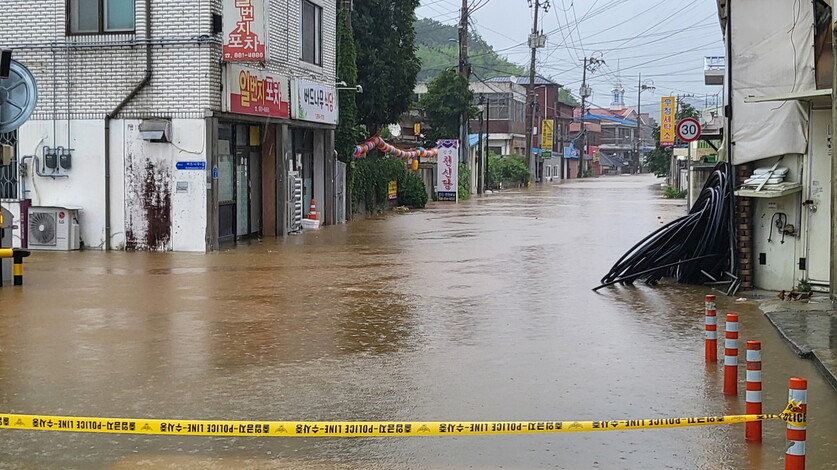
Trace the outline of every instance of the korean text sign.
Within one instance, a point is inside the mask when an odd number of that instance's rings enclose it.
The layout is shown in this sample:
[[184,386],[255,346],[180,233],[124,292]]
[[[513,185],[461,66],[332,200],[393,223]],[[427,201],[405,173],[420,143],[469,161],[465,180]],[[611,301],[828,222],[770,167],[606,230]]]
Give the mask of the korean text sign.
[[288,79],[282,76],[276,75],[266,71],[251,69],[231,64],[227,64],[228,111],[235,113],[282,118],[288,118],[290,114],[290,105],[287,94],[289,90]]
[[660,117],[661,121],[660,126],[660,147],[669,147],[674,146],[675,140],[675,116],[676,110],[675,97],[661,97],[661,108]]
[[265,13],[264,0],[224,0],[223,7],[223,60],[228,61],[266,61],[265,40],[266,36],[265,29]]
[[335,87],[309,80],[299,78],[294,80],[292,99],[292,117],[295,119],[330,124],[338,124],[338,107],[336,91]]
[[438,200],[443,201],[456,201],[458,190],[458,160],[459,140],[441,140],[437,142],[438,155],[437,170],[437,190]]
[[542,120],[541,149],[544,150],[552,150],[553,146],[553,127],[554,121],[550,119]]

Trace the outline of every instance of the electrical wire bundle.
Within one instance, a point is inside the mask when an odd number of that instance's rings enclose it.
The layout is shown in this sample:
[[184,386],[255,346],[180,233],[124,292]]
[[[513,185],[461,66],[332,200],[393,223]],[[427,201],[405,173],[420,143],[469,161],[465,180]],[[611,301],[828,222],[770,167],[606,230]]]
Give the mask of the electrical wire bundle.
[[[737,290],[738,280],[734,274],[736,270],[734,219],[734,183],[732,167],[729,163],[720,162],[713,169],[693,206],[687,215],[665,225],[643,239],[622,256],[601,280],[602,284],[593,290],[617,283],[630,284],[637,280],[644,280],[647,285],[655,285],[664,277],[676,278],[678,282],[690,284],[719,283],[731,283],[730,291]],[[726,276],[730,277],[729,281],[718,281]]]

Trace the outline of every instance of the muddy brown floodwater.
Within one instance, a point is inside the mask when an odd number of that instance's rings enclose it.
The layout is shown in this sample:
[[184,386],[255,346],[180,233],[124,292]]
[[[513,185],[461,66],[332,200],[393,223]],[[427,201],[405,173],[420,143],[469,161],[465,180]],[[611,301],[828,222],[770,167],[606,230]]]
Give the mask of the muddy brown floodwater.
[[[457,204],[433,203],[425,210],[353,222],[283,239],[249,243],[212,254],[95,252],[37,253],[26,260],[25,287],[0,290],[0,412],[84,416],[237,420],[392,420],[396,421],[591,420],[744,414],[743,399],[722,396],[720,367],[703,364],[703,297],[709,288],[674,285],[621,287],[590,291],[618,257],[649,232],[685,213],[684,202],[660,199],[657,178],[625,175],[491,194]],[[224,468],[377,469],[545,468],[662,469],[782,469],[785,442],[783,422],[765,422],[763,444],[745,444],[743,424],[673,429],[539,435],[382,438],[233,438],[0,430],[0,469],[220,469]],[[786,403],[788,377],[809,378],[808,469],[837,468],[837,396],[810,363],[792,354],[754,304],[719,295],[718,314],[741,313],[741,340],[762,340],[765,412],[780,412]]]

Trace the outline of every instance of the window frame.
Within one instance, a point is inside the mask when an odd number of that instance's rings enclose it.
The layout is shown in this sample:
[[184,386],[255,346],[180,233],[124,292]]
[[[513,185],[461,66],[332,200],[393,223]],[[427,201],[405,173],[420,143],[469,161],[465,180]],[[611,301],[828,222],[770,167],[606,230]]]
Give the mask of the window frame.
[[[313,66],[322,67],[323,63],[323,7],[319,3],[309,0],[301,0],[300,5],[300,60],[305,63]],[[306,50],[305,46],[306,22],[305,11],[307,5],[314,9],[314,56],[312,61],[307,60],[306,55]]]
[[70,36],[113,35],[122,34],[134,34],[136,31],[137,18],[136,17],[136,0],[133,0],[133,27],[129,29],[119,29],[107,30],[105,27],[107,3],[111,0],[97,0],[97,31],[74,31],[74,4],[77,5],[80,0],[65,0],[66,24],[66,28],[65,35]]

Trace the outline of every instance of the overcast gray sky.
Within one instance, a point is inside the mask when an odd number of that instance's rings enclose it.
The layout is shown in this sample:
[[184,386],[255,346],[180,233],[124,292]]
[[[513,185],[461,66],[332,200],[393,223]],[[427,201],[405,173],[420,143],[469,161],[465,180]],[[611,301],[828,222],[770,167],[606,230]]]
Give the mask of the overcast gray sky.
[[[611,89],[618,75],[625,90],[626,106],[636,106],[638,74],[642,74],[643,83],[656,86],[656,90],[642,92],[642,109],[658,115],[660,96],[694,94],[690,102],[701,110],[707,100],[711,106],[717,94],[720,100],[721,86],[705,86],[703,76],[704,56],[724,55],[723,39],[718,20],[715,0],[550,0],[549,12],[539,14],[539,26],[548,37],[547,47],[539,50],[536,70],[565,86],[577,97],[582,78],[582,59],[593,55],[604,59],[607,64],[592,74],[588,73],[588,80],[593,89],[592,106],[608,107],[611,101]],[[513,62],[528,67],[530,51],[525,44],[532,27],[533,11],[526,0],[468,0],[474,10],[470,25],[497,51]],[[416,13],[419,18],[431,18],[447,24],[457,24],[462,0],[423,0]]]

